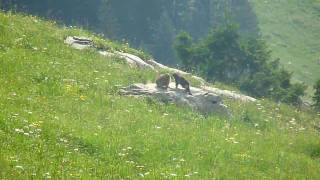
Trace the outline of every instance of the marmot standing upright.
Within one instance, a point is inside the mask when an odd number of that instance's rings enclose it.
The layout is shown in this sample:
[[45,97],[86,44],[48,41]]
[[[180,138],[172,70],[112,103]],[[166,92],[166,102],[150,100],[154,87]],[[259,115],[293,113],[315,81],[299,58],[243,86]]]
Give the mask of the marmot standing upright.
[[191,95],[192,95],[190,89],[190,85],[188,81],[183,77],[177,73],[173,73],[172,76],[173,76],[175,80],[176,87],[177,89],[179,84]]
[[169,74],[163,74],[159,76],[156,80],[156,84],[158,88],[161,88],[168,89],[170,81],[170,79],[171,79]]

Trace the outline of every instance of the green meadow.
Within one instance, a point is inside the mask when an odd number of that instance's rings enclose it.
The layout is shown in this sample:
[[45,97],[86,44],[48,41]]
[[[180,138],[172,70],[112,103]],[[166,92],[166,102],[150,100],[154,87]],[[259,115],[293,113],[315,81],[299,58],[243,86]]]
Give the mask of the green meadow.
[[142,57],[149,57],[145,53],[132,49],[127,45],[105,40],[89,32],[75,28],[61,27],[52,22],[33,17],[0,12],[0,179],[173,179],[320,179],[320,135],[315,126],[319,126],[320,115],[308,110],[300,110],[294,107],[263,100],[253,103],[245,103],[224,99],[234,116],[229,119],[216,115],[205,117],[196,112],[168,103],[162,103],[150,98],[121,97],[118,92],[121,87],[136,83],[152,82],[156,76],[155,72],[132,69],[119,58],[105,58],[93,50],[78,51],[63,43],[65,37],[72,35],[90,37],[111,51],[116,50],[133,53]]
[[258,21],[258,25],[264,38],[268,43],[273,53],[274,58],[279,58],[286,69],[294,72],[293,76],[296,81],[304,82],[309,86],[307,99],[311,99],[311,95],[313,92],[312,87],[319,78],[320,80],[320,46],[319,42],[320,36],[320,0],[306,0],[302,1],[298,0],[267,0],[263,1],[259,0],[251,0],[251,4],[257,16]]

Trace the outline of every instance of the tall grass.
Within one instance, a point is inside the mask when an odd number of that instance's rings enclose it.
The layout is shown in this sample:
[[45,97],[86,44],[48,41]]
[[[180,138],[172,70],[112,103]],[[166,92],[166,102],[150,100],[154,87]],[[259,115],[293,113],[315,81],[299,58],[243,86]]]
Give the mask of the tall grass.
[[270,45],[274,58],[280,58],[285,68],[294,72],[293,76],[296,81],[304,82],[309,86],[307,99],[309,99],[313,92],[312,87],[316,81],[316,80],[320,78],[320,44],[318,39],[320,39],[320,0],[307,0],[303,1],[295,0],[267,0],[269,1],[252,0],[251,3],[256,13],[260,29],[263,35]]
[[[136,82],[154,81],[155,72],[131,69],[119,59],[102,57],[92,50],[79,51],[70,48],[62,42],[67,35],[80,35],[99,38],[80,29],[59,28],[52,22],[46,22],[34,17],[0,13],[0,151],[0,177],[4,179],[41,179],[45,178],[62,179],[80,178],[85,179],[138,179],[144,177],[148,179],[213,179],[319,179],[320,166],[319,162],[320,152],[319,136],[313,128],[319,121],[319,116],[311,112],[304,112],[285,105],[280,105],[263,100],[258,103],[244,103],[226,100],[234,115],[232,120],[217,116],[204,117],[196,112],[170,104],[164,104],[150,98],[123,97],[118,95],[119,88]],[[110,47],[119,47],[126,51],[125,46],[101,40]]]

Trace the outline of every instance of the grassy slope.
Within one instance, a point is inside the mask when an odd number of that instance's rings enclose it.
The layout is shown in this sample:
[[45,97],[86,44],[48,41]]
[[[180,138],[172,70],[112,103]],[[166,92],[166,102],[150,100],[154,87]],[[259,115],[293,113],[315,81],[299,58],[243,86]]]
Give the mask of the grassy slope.
[[[131,69],[118,59],[107,59],[90,50],[82,51],[75,50],[62,43],[65,35],[82,35],[94,37],[85,31],[74,29],[59,29],[53,23],[30,17],[0,13],[0,162],[0,177],[5,179],[44,178],[51,177],[55,179],[77,177],[85,179],[103,178],[126,179],[138,178],[142,176],[152,179],[173,178],[182,179],[188,176],[195,179],[210,179],[214,177],[226,179],[261,179],[266,178],[277,179],[281,178],[290,179],[297,178],[320,179],[320,152],[319,135],[310,127],[319,122],[319,116],[312,113],[298,111],[293,108],[264,101],[259,104],[249,104],[227,101],[235,115],[231,122],[215,116],[205,118],[198,114],[171,104],[161,104],[151,99],[138,99],[127,97],[122,97],[117,94],[119,87],[135,82],[144,82],[152,80],[156,75],[152,72]],[[119,48],[125,51],[140,53],[123,46],[100,40],[111,48]]]
[[[250,0],[256,12],[258,19],[260,28],[264,37],[269,43],[273,52],[274,57],[279,57],[286,68],[294,72],[294,78],[299,81],[305,82],[311,87],[318,78],[320,80],[320,1],[318,0],[267,0],[263,1],[259,0]],[[309,90],[309,96],[311,93],[311,88]]]

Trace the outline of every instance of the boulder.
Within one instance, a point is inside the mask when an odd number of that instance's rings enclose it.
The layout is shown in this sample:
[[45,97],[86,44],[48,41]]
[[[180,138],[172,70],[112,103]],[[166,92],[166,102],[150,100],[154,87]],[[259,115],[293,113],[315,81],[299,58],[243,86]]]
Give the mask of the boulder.
[[153,60],[148,60],[146,61],[149,65],[150,64],[155,67],[159,69],[167,70],[167,71],[181,74],[182,75],[187,75],[191,74],[177,69],[166,66],[159,63]]
[[106,57],[116,57],[124,59],[127,64],[132,68],[138,68],[137,63],[133,60],[129,58],[127,58],[123,56],[122,57],[119,53],[121,52],[115,52],[115,53],[104,51],[99,51],[99,55],[100,54]]
[[153,97],[163,102],[172,102],[180,106],[189,107],[194,110],[198,111],[204,115],[215,114],[224,115],[222,116],[230,117],[232,116],[227,106],[223,104],[221,97],[213,93],[205,91],[201,89],[192,87],[191,88],[192,95],[187,94],[184,89],[179,89],[181,88],[176,89],[174,83],[171,83],[167,90],[156,87],[156,84],[135,84],[125,87],[120,90],[120,94],[123,95],[139,97],[145,97],[143,96]]
[[135,55],[129,54],[130,53],[115,52],[115,53],[120,56],[118,57],[124,58],[127,62],[131,64],[133,62],[135,63],[138,68],[143,69],[149,69],[154,70],[154,67],[151,65],[142,60],[141,58]]
[[93,41],[90,39],[85,37],[69,36],[65,39],[65,41],[64,42],[72,47],[76,49],[79,49],[80,50],[89,48],[93,46]]
[[205,91],[216,94],[220,96],[221,96],[234,100],[238,100],[244,102],[255,102],[258,100],[252,97],[237,93],[233,91],[226,90],[222,90],[220,89],[207,86],[202,86],[201,89],[203,89]]
[[[180,70],[163,65],[151,59],[151,60],[144,61],[139,57],[138,56],[127,53],[120,52],[116,51],[112,52],[105,51],[101,51],[97,50],[101,55],[108,57],[112,57],[114,56],[119,57],[124,59],[130,67],[135,68],[155,70],[156,69],[161,69],[174,73],[178,73],[182,75],[191,75],[191,74]],[[190,76],[194,79],[198,80],[202,84],[200,91],[205,93],[209,93],[229,98],[236,100],[239,100],[243,102],[255,102],[256,100],[257,99],[251,97],[240,94],[232,91],[224,90],[219,89],[206,86],[206,82],[203,78],[196,76]],[[94,43],[90,38],[73,36],[70,36],[65,39],[65,43],[76,49],[82,50],[83,49],[90,48],[94,47]],[[197,91],[197,89],[193,88],[195,91]],[[192,102],[192,99],[188,100]],[[196,105],[196,102],[192,103]],[[203,107],[200,109],[204,109]]]
[[99,51],[100,54],[107,57],[111,57],[115,56],[116,57],[123,58],[130,67],[133,67],[143,69],[149,69],[154,70],[155,68],[151,65],[147,63],[137,56],[128,53],[124,53],[116,51],[112,53],[112,52],[103,51]]

